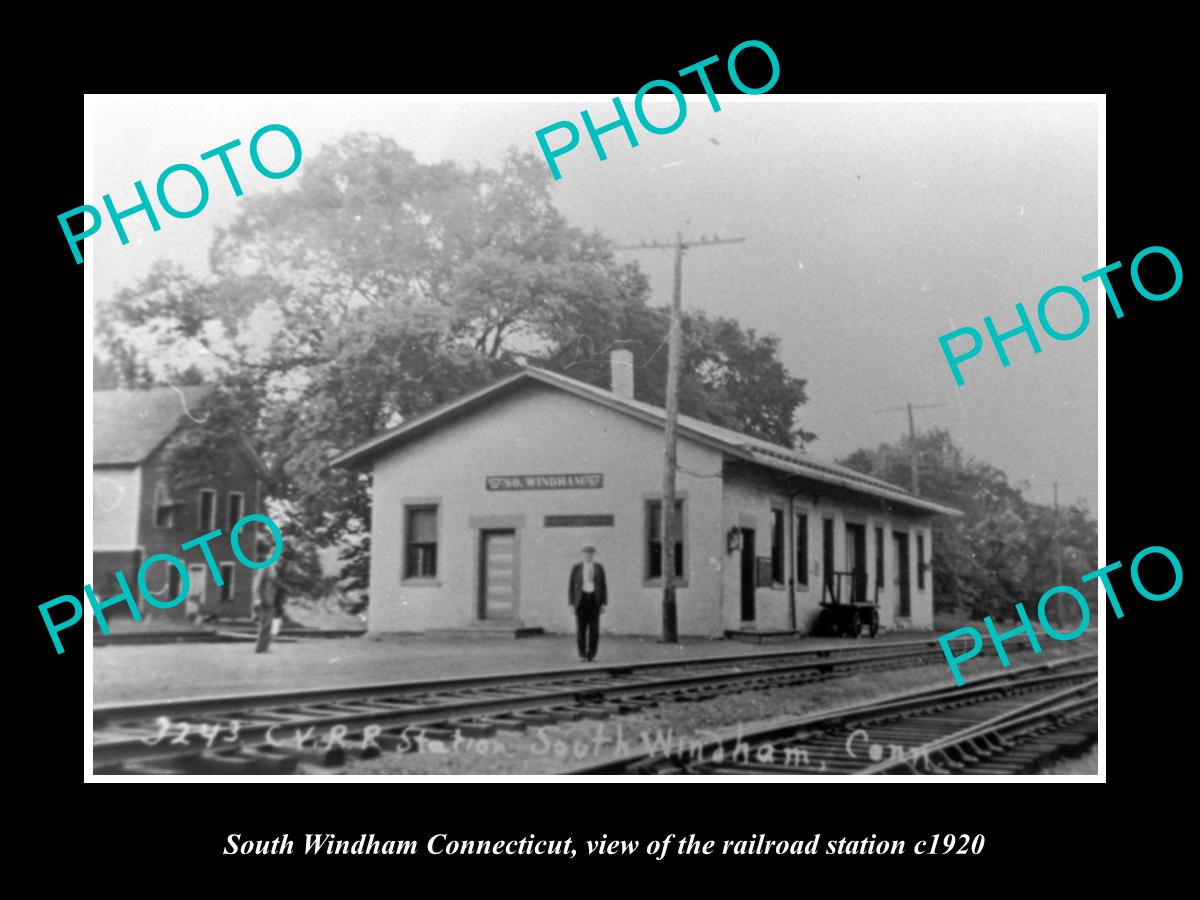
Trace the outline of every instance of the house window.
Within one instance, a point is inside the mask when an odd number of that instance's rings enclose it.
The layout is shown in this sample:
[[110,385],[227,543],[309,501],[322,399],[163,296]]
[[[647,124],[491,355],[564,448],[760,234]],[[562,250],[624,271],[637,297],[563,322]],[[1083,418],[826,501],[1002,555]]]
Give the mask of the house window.
[[796,529],[796,581],[799,586],[807,588],[809,581],[808,530],[808,515],[800,512],[797,516]]
[[[647,580],[661,579],[663,575],[662,520],[662,501],[649,501],[646,506],[647,522]],[[675,543],[675,577],[682,578],[685,570],[684,555],[683,500],[675,500],[675,520],[678,539]]]
[[784,567],[784,549],[785,545],[784,532],[784,514],[782,510],[773,508],[771,512],[772,520],[771,564],[772,580],[774,584],[783,584],[785,580]]
[[228,522],[227,527],[231,532],[234,525],[243,517],[244,509],[244,494],[239,492],[230,492],[228,495]]
[[154,523],[156,527],[170,529],[174,527],[174,506],[171,501],[164,482],[160,481],[156,485],[154,497]]
[[198,527],[203,532],[215,530],[216,504],[217,497],[216,491],[209,489],[201,489],[199,497],[199,512]]
[[925,574],[926,567],[925,558],[925,539],[923,534],[917,534],[917,583],[918,590],[924,590],[926,581]]
[[234,598],[234,590],[235,568],[233,563],[221,563],[219,568],[223,583],[220,590],[220,598],[221,602],[232,602]]
[[878,590],[884,583],[885,572],[884,565],[884,533],[882,527],[875,527],[875,582]]
[[408,506],[406,510],[406,532],[404,578],[431,578],[437,576],[437,506]]

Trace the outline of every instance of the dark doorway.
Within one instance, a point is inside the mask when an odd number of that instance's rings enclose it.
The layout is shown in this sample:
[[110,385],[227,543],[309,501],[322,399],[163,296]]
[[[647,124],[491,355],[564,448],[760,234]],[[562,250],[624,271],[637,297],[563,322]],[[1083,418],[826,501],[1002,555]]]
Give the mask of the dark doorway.
[[743,622],[754,622],[756,617],[755,598],[756,580],[755,533],[754,529],[742,528],[741,533],[742,538],[741,561],[741,618]]
[[897,558],[897,582],[899,589],[898,603],[896,615],[900,617],[907,617],[911,615],[911,589],[908,533],[894,532],[893,534]]
[[864,525],[846,523],[846,570],[852,573],[851,583],[852,587],[851,602],[864,602],[866,598],[866,533]]
[[884,545],[884,531],[882,527],[875,527],[875,590],[871,601],[878,603],[880,592],[884,590],[885,579],[884,558],[885,550]]
[[834,592],[834,521],[826,517],[823,521],[823,582],[830,593]]

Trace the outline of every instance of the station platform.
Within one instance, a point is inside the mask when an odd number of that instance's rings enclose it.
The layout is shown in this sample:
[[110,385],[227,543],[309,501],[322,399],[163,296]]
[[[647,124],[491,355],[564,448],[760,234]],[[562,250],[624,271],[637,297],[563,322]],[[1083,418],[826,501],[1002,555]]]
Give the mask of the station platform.
[[[99,704],[235,693],[251,693],[423,679],[550,670],[589,665],[579,661],[574,635],[544,634],[509,640],[418,634],[370,635],[272,643],[269,653],[255,654],[253,645],[243,642],[146,644],[93,647],[93,702]],[[719,638],[682,638],[679,644],[665,644],[652,637],[601,635],[596,665],[768,653],[793,648],[839,648],[934,638],[934,632],[883,632],[876,639],[806,638],[786,643],[750,644]]]

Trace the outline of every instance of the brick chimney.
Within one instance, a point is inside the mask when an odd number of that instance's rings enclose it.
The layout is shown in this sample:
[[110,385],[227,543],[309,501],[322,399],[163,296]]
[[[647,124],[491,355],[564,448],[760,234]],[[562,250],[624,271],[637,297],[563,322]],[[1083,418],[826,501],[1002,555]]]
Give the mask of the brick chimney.
[[628,399],[634,399],[634,357],[632,351],[623,346],[622,342],[617,342],[611,352],[611,391],[614,395]]

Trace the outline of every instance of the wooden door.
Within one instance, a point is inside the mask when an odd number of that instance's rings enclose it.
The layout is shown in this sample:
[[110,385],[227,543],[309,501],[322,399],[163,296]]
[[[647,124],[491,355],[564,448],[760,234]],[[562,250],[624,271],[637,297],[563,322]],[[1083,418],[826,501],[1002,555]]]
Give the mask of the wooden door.
[[517,609],[517,568],[515,531],[511,530],[481,532],[481,576],[480,619],[498,619],[515,618]]

